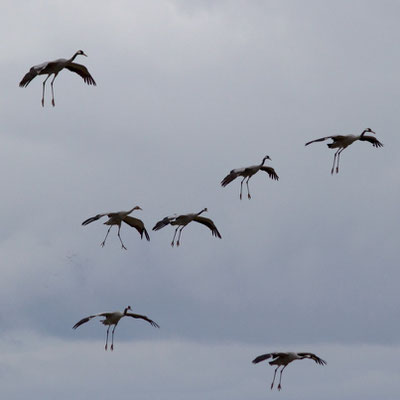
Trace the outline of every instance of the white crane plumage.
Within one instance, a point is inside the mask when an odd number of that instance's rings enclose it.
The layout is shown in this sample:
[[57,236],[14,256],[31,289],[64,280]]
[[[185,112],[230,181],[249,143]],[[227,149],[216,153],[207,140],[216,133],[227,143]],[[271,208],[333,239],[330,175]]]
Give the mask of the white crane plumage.
[[82,77],[85,83],[96,86],[96,83],[85,66],[77,63],[73,62],[75,58],[79,55],[87,56],[82,50],[78,50],[70,59],[59,59],[52,61],[45,62],[41,64],[31,67],[29,72],[25,75],[19,84],[20,87],[27,87],[30,82],[38,75],[48,75],[43,83],[42,98],[42,106],[44,106],[45,83],[52,74],[55,74],[51,82],[52,100],[52,105],[55,106],[54,91],[53,84],[58,74],[61,70],[65,68],[71,71],[76,73]]
[[240,199],[242,199],[242,188],[244,180],[247,178],[246,182],[248,194],[248,199],[252,199],[249,191],[249,187],[248,183],[250,178],[259,171],[261,170],[268,173],[269,177],[274,180],[278,180],[279,178],[274,169],[271,167],[264,166],[265,160],[271,160],[269,156],[265,156],[260,164],[231,170],[229,174],[221,181],[221,186],[225,187],[239,176],[243,177],[240,188]]
[[381,147],[384,145],[375,138],[376,137],[370,136],[366,136],[365,133],[376,133],[369,128],[367,128],[359,135],[339,135],[329,136],[310,141],[305,144],[306,146],[312,143],[324,141],[328,139],[332,139],[333,143],[329,143],[326,145],[330,148],[335,148],[339,149],[335,153],[332,167],[331,172],[333,175],[335,168],[335,161],[336,163],[336,173],[340,172],[339,171],[339,161],[341,152],[357,140],[370,142],[374,147]]
[[179,246],[180,242],[181,234],[184,227],[193,221],[200,223],[208,227],[211,231],[212,235],[221,238],[221,236],[214,223],[211,219],[199,216],[204,212],[209,211],[205,208],[197,213],[169,216],[156,223],[152,230],[157,231],[168,225],[177,226],[171,244],[173,248],[176,235],[179,229],[178,239],[177,237],[176,245]]
[[137,319],[142,319],[148,322],[154,327],[160,328],[158,324],[146,316],[138,314],[133,313],[129,313],[128,310],[132,310],[130,306],[127,306],[123,312],[116,311],[114,312],[105,312],[89,316],[82,319],[73,326],[73,329],[77,329],[78,327],[96,317],[102,317],[106,318],[100,321],[103,325],[108,325],[106,336],[105,350],[107,350],[108,344],[109,328],[114,325],[112,332],[112,341],[110,349],[113,351],[113,347],[114,333],[115,329],[119,322],[121,318],[128,316]]
[[104,216],[108,216],[109,219],[103,223],[110,226],[104,239],[100,246],[104,247],[104,246],[112,225],[118,225],[118,235],[123,249],[127,250],[122,241],[120,234],[120,230],[122,222],[124,222],[137,230],[143,239],[143,233],[148,241],[151,241],[148,233],[144,226],[144,223],[139,219],[129,216],[129,214],[135,210],[143,210],[138,206],[134,206],[131,210],[127,211],[111,212],[107,213],[99,214],[84,221],[81,225],[87,225],[92,222],[96,221]]
[[314,360],[317,364],[322,365],[326,365],[326,361],[323,360],[314,354],[302,352],[303,353],[287,352],[278,352],[274,353],[269,353],[261,355],[255,358],[252,362],[256,364],[270,358],[274,359],[268,363],[271,365],[275,365],[277,366],[274,372],[273,380],[271,386],[272,391],[277,371],[281,365],[283,367],[280,371],[280,377],[278,386],[278,390],[281,390],[281,385],[282,373],[286,366],[293,361],[297,360],[306,359],[306,358]]

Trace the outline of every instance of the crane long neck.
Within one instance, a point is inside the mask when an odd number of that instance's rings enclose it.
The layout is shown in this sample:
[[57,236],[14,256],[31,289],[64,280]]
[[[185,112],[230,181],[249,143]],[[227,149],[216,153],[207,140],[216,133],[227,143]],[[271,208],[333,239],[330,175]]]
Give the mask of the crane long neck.
[[206,209],[205,209],[201,210],[201,211],[197,213],[197,215],[201,215],[202,213],[206,211]]
[[78,54],[79,54],[81,53],[77,52],[70,58],[70,60],[68,61],[73,62],[75,58],[76,58]]

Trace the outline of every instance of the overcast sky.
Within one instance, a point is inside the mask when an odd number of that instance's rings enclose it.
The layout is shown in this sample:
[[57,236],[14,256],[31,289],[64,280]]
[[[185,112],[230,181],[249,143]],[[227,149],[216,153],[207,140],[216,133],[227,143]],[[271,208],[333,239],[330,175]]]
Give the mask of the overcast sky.
[[[399,208],[400,199],[399,140],[400,3],[396,1],[230,1],[226,0],[104,1],[3,1],[1,15],[0,113],[1,123],[0,170],[2,198],[0,236],[1,268],[0,291],[0,381],[2,396],[8,399],[90,399],[229,400],[266,398],[332,400],[398,399],[400,391]],[[46,89],[45,108],[41,106],[42,77],[35,78],[26,89],[17,85],[32,65],[59,58],[68,58],[81,48],[88,56],[75,59],[87,66],[98,86],[86,86],[79,76],[64,70],[55,81],[56,107],[52,108],[50,86]],[[98,213],[132,209],[136,204],[143,208],[131,215],[143,219],[152,241],[142,240],[135,230],[124,224],[120,232],[128,251],[122,250],[114,226],[103,249],[99,246],[107,231],[102,220],[84,227],[80,222]],[[159,323],[159,330],[140,320],[122,320],[115,331],[115,352],[104,352],[105,327],[95,319],[75,330],[70,329],[79,319],[97,312],[123,310],[128,305]],[[254,356],[273,351],[312,351],[328,362],[323,368],[309,360],[295,362],[284,371],[281,393],[269,389],[274,369],[266,363],[251,365]],[[205,206],[223,238],[219,240],[204,226],[193,223],[184,229],[180,248],[171,248],[173,227],[152,231],[154,224],[167,215],[200,211]],[[367,142],[357,142],[342,153],[340,174],[330,175],[334,152],[321,142],[305,147],[308,140],[336,134],[359,134],[369,126],[385,147],[376,149]],[[265,154],[281,179],[273,181],[262,171],[250,180],[251,200],[239,200],[240,180],[222,188],[219,183],[231,169],[260,163]]]

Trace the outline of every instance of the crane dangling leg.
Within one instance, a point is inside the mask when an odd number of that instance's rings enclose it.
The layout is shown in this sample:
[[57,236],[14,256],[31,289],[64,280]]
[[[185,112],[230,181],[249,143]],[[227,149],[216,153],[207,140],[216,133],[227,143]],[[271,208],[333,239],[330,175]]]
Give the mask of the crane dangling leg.
[[111,224],[104,239],[102,243],[101,242],[101,247],[104,247],[105,245],[105,243],[109,233],[112,226]]
[[248,199],[251,199],[251,196],[249,190],[249,186],[248,181],[249,183],[250,176],[249,176],[246,182],[248,194]]
[[177,232],[179,228],[179,225],[175,230],[172,242],[171,243],[172,248],[174,246],[174,242],[176,235]]
[[115,324],[113,329],[112,332],[112,338],[111,349],[110,347],[111,351],[113,351],[113,346],[114,336],[114,332],[117,325],[118,324]]
[[244,181],[246,177],[245,176],[241,182],[240,193],[240,200],[242,200],[242,186]]
[[55,106],[54,91],[53,85],[54,81],[57,76],[57,72],[55,75],[54,73],[54,77],[51,82],[52,99],[52,103],[53,107]]
[[107,329],[106,336],[105,351],[107,351],[108,342],[108,338],[109,334],[110,324]]
[[278,387],[277,387],[280,392],[281,389],[281,385],[282,373],[284,369],[285,369],[287,365],[286,365],[281,369],[280,374],[280,378],[279,382]]
[[50,76],[49,74],[46,79],[43,82],[42,97],[42,107],[44,107],[44,102],[45,88],[45,84],[48,79]]
[[271,391],[273,389],[274,381],[275,381],[276,373],[279,367],[279,365],[278,365],[274,372],[273,380],[271,386]]
[[336,160],[337,155],[339,151],[340,150],[337,150],[334,155],[333,166],[332,164],[331,174],[335,173],[334,172]]
[[122,249],[128,250],[127,249],[124,245],[121,238],[120,233],[120,227],[121,227],[119,224],[118,229],[118,236],[120,240],[122,247]]
[[343,148],[339,150],[338,153],[337,158],[336,169],[336,173],[340,172],[339,171],[339,163],[341,152],[345,149]]
[[180,244],[180,240],[182,232],[182,231],[185,226],[182,226],[179,231],[177,242],[176,243],[178,247]]

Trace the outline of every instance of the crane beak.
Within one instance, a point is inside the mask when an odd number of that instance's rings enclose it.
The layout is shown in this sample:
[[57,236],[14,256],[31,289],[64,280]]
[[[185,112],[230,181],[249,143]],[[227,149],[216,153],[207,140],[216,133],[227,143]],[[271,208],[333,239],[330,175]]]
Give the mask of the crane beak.
[[83,55],[87,57],[87,56],[83,51],[82,54]]

